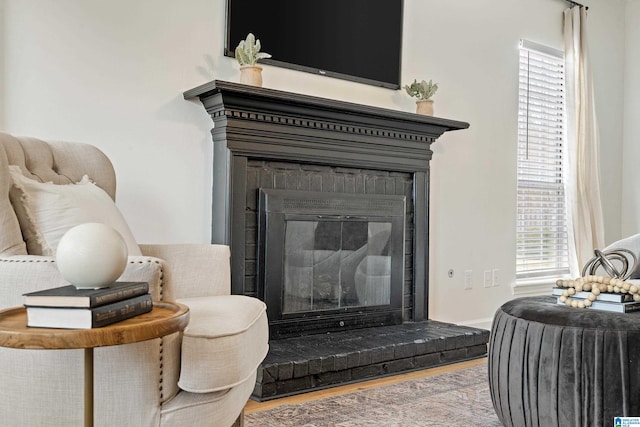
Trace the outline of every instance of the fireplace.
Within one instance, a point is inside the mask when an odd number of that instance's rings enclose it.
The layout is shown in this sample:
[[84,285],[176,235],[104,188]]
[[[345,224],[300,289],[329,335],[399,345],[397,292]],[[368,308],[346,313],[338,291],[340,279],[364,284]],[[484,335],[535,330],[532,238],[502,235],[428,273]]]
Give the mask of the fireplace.
[[266,301],[270,326],[270,351],[259,369],[253,397],[262,400],[387,374],[475,358],[486,354],[488,331],[428,320],[429,276],[429,165],[432,154],[430,147],[444,132],[467,128],[467,123],[214,80],[184,93],[185,99],[199,99],[213,120],[212,138],[214,145],[211,243],[229,244],[231,251],[231,293],[256,297]]
[[258,294],[267,304],[272,338],[341,330],[357,327],[381,326],[402,323],[402,307],[404,267],[405,196],[262,189],[259,194],[258,271]]
[[[405,196],[403,288],[401,299],[402,322],[428,319],[428,206],[430,146],[444,132],[468,127],[468,123],[254,87],[216,80],[186,92],[185,99],[199,98],[213,120],[212,138],[214,143],[212,230],[212,243],[230,244],[232,255],[232,292],[262,298],[269,294],[259,282],[259,202],[261,190],[306,191],[333,194],[396,196]],[[273,337],[273,325],[281,320],[269,318]]]

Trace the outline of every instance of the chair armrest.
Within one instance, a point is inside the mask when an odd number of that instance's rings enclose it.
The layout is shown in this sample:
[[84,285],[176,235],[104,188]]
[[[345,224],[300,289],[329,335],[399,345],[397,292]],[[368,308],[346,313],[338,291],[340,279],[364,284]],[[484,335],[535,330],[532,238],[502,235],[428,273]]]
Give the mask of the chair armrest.
[[226,295],[230,294],[230,251],[228,246],[222,245],[198,244],[144,244],[139,246],[144,255],[155,257],[164,260],[162,267],[163,271],[163,299],[173,301],[180,298],[201,297],[205,296]]
[[[230,294],[230,252],[228,247],[223,245],[187,244],[173,244],[169,245],[140,245],[145,256],[130,256],[124,272],[118,281],[148,281],[153,300],[164,300],[173,301],[180,298]],[[54,256],[17,255],[0,258],[0,309],[21,305],[23,301],[22,294],[44,289],[67,285],[57,268]]]
[[177,300],[190,308],[190,321],[183,333],[179,387],[186,391],[196,393],[207,393],[227,389],[243,382],[254,374],[259,365],[266,356],[268,349],[268,324],[265,303],[255,298],[238,295],[217,296],[181,299]]
[[[55,263],[55,257],[50,256],[18,255],[19,256],[0,257],[0,309],[22,305],[24,293],[62,286],[69,284],[61,275]],[[149,282],[150,292],[154,300],[160,300],[164,296],[161,284],[164,262],[158,258],[143,256],[129,257],[124,273],[118,280],[123,281],[144,281]]]
[[118,279],[118,281],[140,281],[149,283],[149,290],[153,300],[165,300],[164,284],[163,279],[163,272],[165,268],[165,262],[161,259],[155,257],[145,256],[130,256],[124,272]]
[[0,309],[23,305],[23,294],[29,292],[60,286],[68,284],[62,277],[56,266],[54,257],[50,257],[29,255],[15,255],[17,256],[0,257]]

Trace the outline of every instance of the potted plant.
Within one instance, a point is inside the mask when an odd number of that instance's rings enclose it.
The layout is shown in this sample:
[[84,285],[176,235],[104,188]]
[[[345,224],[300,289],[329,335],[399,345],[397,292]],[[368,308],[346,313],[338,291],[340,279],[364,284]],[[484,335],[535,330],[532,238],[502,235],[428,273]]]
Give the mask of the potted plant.
[[246,38],[239,43],[235,50],[235,57],[239,63],[241,72],[240,81],[242,83],[257,86],[262,86],[262,67],[256,65],[257,61],[261,59],[270,58],[271,54],[260,52],[261,47],[260,40],[256,39],[252,33],[249,33]]
[[410,96],[417,98],[416,105],[416,113],[431,116],[433,115],[433,100],[431,98],[436,92],[438,88],[438,83],[433,83],[430,79],[428,83],[424,80],[418,82],[414,78],[414,82],[410,85],[405,85],[404,88]]

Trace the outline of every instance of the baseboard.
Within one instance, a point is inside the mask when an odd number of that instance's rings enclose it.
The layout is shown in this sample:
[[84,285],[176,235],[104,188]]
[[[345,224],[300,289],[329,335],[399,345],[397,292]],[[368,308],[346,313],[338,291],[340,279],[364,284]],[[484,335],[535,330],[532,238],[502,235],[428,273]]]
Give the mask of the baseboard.
[[482,329],[489,330],[491,329],[491,327],[493,319],[489,317],[489,318],[474,319],[472,320],[460,322],[455,322],[459,325],[465,326]]

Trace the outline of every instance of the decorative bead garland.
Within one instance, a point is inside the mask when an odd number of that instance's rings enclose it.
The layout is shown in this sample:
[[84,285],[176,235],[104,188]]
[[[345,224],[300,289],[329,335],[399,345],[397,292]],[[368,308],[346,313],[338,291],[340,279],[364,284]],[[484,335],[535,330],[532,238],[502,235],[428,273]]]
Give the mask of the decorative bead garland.
[[[583,308],[591,306],[601,292],[628,294],[632,294],[635,302],[640,302],[640,287],[629,283],[623,280],[605,276],[589,275],[573,280],[566,280],[560,279],[555,283],[559,287],[566,288],[560,297],[560,301],[571,307],[578,308]],[[571,298],[575,293],[583,291],[590,292],[585,301],[579,301]]]

